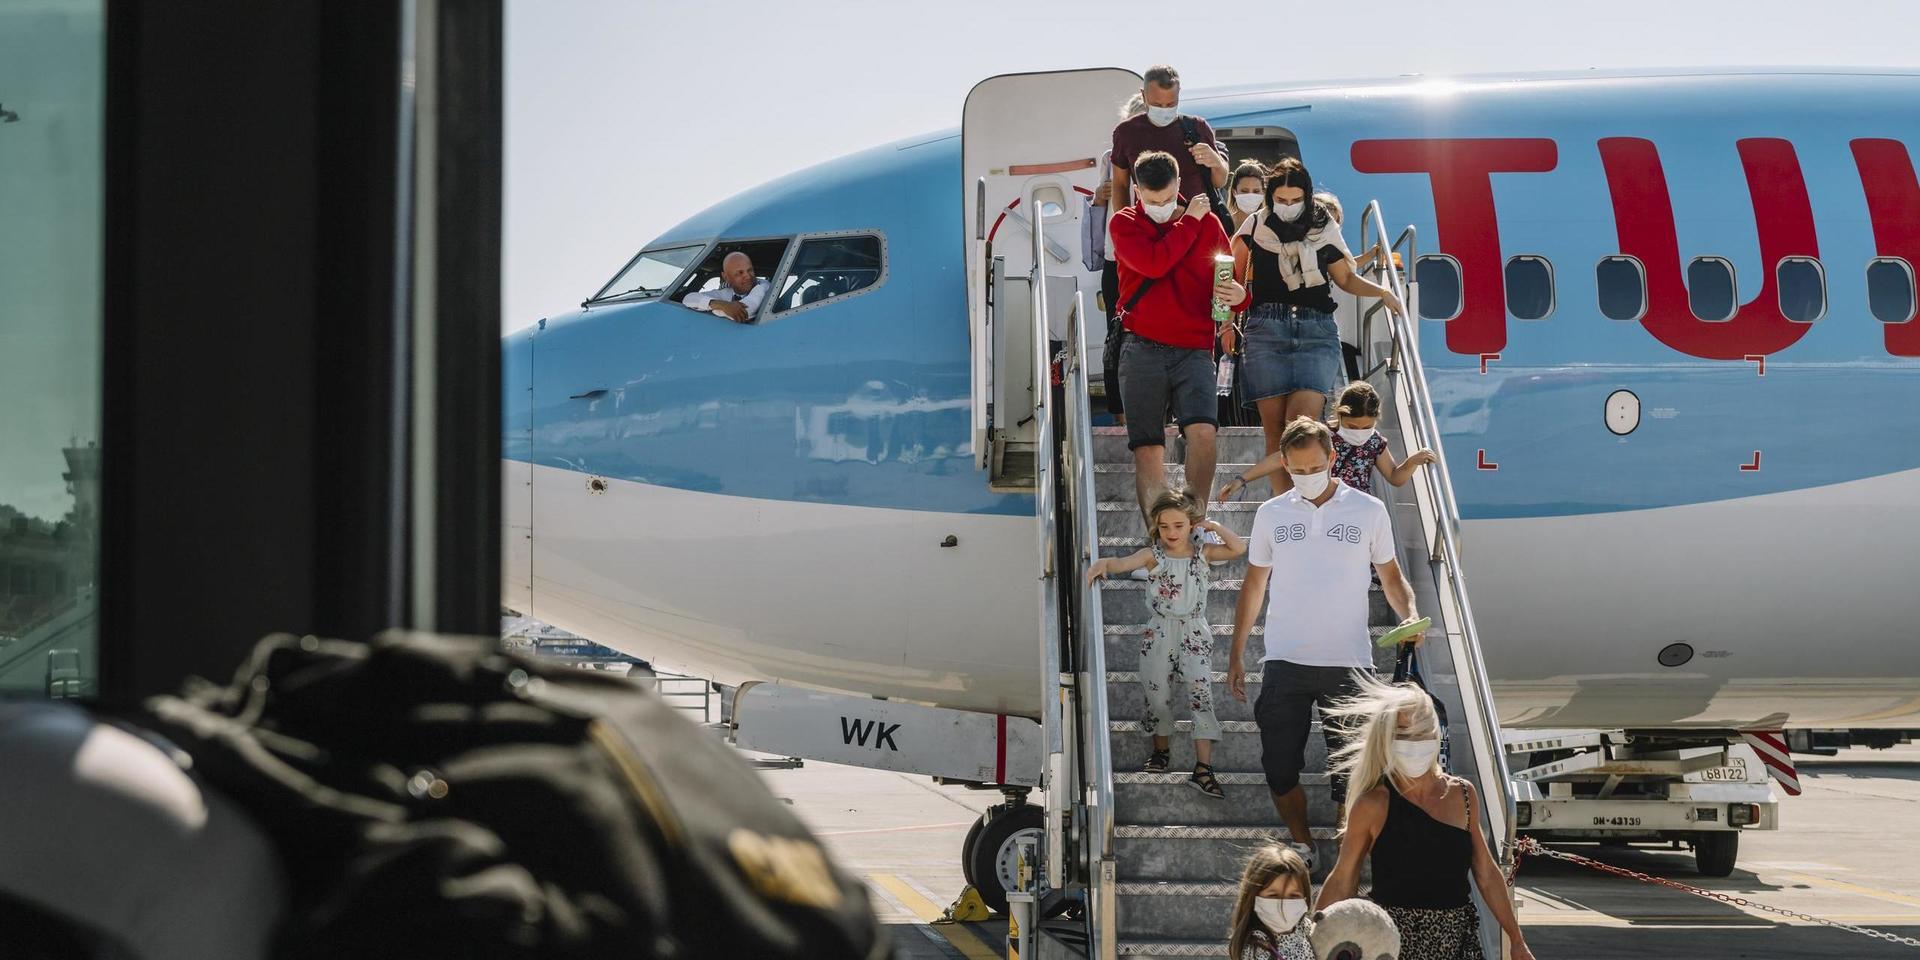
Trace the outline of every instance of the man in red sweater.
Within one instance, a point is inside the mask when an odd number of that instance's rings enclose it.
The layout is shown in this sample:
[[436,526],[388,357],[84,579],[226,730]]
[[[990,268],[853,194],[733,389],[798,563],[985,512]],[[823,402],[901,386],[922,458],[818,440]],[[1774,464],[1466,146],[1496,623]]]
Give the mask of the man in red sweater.
[[1228,240],[1204,195],[1190,198],[1179,195],[1179,169],[1173,156],[1159,150],[1141,153],[1133,163],[1134,203],[1115,212],[1109,224],[1109,245],[1118,266],[1121,313],[1126,334],[1119,365],[1120,390],[1128,418],[1129,445],[1136,461],[1136,491],[1143,513],[1166,486],[1164,463],[1165,429],[1169,413],[1180,424],[1186,439],[1186,491],[1204,511],[1211,498],[1216,455],[1216,380],[1213,347],[1217,333],[1211,311],[1215,298],[1234,306],[1246,297],[1245,289],[1230,279],[1215,281],[1215,257],[1229,252]]

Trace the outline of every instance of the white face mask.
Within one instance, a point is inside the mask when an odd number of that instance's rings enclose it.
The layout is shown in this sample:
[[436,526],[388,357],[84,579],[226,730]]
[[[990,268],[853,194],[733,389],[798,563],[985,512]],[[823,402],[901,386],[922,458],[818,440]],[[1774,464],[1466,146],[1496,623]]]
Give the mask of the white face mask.
[[1300,898],[1271,898],[1262,896],[1255,899],[1254,910],[1259,920],[1271,931],[1277,933],[1285,933],[1294,929],[1307,912],[1307,901]]
[[1146,113],[1149,120],[1153,125],[1163,127],[1173,123],[1180,113],[1177,106],[1166,107],[1152,106],[1147,106]]
[[1348,444],[1356,447],[1365,445],[1376,433],[1374,427],[1362,430],[1342,427],[1337,432]]
[[1305,207],[1305,200],[1292,203],[1278,203],[1273,206],[1274,213],[1280,220],[1290,222],[1296,220],[1302,215]]
[[1142,205],[1149,218],[1158,223],[1164,223],[1171,219],[1178,205],[1177,199],[1163,204],[1148,204],[1143,201]]
[[1258,210],[1263,202],[1259,193],[1241,193],[1234,196],[1234,203],[1242,213],[1252,213]]
[[1440,743],[1437,737],[1419,740],[1394,740],[1392,762],[1397,773],[1406,778],[1419,777],[1432,770],[1439,755]]
[[1292,475],[1292,481],[1295,489],[1299,491],[1303,497],[1311,500],[1318,497],[1327,490],[1331,480],[1330,471],[1324,470],[1316,473]]

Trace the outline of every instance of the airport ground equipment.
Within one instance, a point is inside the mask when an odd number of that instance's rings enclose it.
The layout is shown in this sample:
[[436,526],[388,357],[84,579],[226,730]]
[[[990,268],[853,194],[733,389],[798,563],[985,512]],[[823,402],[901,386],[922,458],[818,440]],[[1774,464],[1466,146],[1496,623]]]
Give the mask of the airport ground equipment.
[[1610,844],[1685,843],[1693,848],[1699,873],[1711,877],[1726,877],[1735,869],[1741,832],[1778,828],[1778,802],[1771,776],[1756,751],[1735,731],[1509,730],[1503,739],[1513,777],[1517,833],[1542,841]]

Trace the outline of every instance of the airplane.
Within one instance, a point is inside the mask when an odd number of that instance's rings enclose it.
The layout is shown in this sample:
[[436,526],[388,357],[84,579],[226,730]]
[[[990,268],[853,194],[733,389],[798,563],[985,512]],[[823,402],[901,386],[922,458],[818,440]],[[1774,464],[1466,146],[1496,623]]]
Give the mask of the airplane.
[[[1183,92],[1182,110],[1209,120],[1234,159],[1295,155],[1352,214],[1369,201],[1418,232],[1418,339],[1460,508],[1462,550],[1501,725],[1513,728],[1920,728],[1913,541],[1920,533],[1920,363],[1914,264],[1920,264],[1919,70],[1801,69],[1634,71],[1272,84]],[[1034,228],[1031,207],[980,203],[957,129],[855,152],[723,200],[660,234],[577,309],[505,336],[503,606],[655,663],[758,691],[769,702],[735,707],[737,724],[800,754],[1015,790],[1032,785],[1040,701],[1035,494],[995,482],[975,414],[983,400],[972,341],[970,243],[989,220],[1007,243]],[[773,289],[749,324],[680,305],[686,292],[717,287],[722,257],[743,250]],[[1087,131],[1075,156],[1098,157],[1120,99],[1067,91],[1022,106],[1031,115]],[[890,727],[917,718],[957,731],[904,751]],[[1064,239],[1071,200],[1038,212],[1046,240]],[[1049,267],[1094,292],[1098,275],[1056,253]],[[1098,172],[1082,164],[1055,174],[1086,195]]]

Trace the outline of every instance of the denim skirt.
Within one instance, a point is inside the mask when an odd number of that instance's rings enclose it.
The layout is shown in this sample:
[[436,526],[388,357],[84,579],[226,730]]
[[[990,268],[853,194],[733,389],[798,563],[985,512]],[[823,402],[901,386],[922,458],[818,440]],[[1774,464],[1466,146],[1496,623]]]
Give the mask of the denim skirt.
[[1332,390],[1341,371],[1342,355],[1336,322],[1330,314],[1312,309],[1269,303],[1255,306],[1248,312],[1244,325],[1243,345],[1239,371],[1245,403],[1306,390],[1327,393]]

